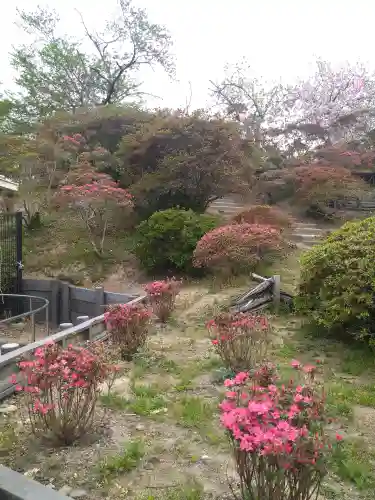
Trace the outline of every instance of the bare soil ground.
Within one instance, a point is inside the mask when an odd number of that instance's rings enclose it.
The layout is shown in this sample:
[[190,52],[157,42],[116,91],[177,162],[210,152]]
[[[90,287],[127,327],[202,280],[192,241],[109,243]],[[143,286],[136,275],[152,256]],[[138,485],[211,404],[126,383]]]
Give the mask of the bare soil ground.
[[[58,449],[50,447],[31,437],[22,423],[18,406],[20,398],[6,401],[0,406],[0,462],[24,473],[49,486],[78,498],[85,498],[89,500],[130,498],[143,499],[199,500],[207,498],[230,498],[229,480],[236,488],[236,476],[227,440],[219,423],[217,407],[223,395],[222,368],[207,337],[205,322],[243,289],[235,284],[222,289],[201,283],[185,288],[179,297],[176,312],[167,326],[157,328],[150,337],[147,348],[126,366],[111,395],[103,393],[96,417],[97,427],[85,440],[73,446]],[[270,358],[278,364],[282,377],[291,378],[290,359],[312,362],[318,357],[324,360],[328,410],[339,419],[334,425],[345,437],[344,455],[333,460],[320,500],[339,499],[373,499],[374,484],[375,389],[373,382],[375,363],[374,358],[335,342],[308,336],[301,327],[301,319],[292,315],[270,317],[274,327],[274,341]],[[295,278],[290,261],[275,269],[284,277],[286,288],[293,290]]]

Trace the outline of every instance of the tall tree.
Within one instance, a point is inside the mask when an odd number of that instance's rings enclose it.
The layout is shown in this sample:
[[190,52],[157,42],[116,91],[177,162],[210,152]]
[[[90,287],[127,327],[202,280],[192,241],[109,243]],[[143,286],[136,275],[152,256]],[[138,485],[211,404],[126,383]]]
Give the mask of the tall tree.
[[318,60],[315,72],[307,79],[292,85],[266,85],[256,78],[249,76],[249,68],[243,64],[236,66],[234,71],[227,70],[226,78],[220,83],[213,83],[212,91],[217,103],[225,107],[229,114],[238,118],[239,113],[246,115],[245,124],[262,143],[272,142],[281,143],[290,154],[305,152],[309,150],[311,145],[322,144],[328,145],[343,139],[348,140],[362,135],[374,127],[375,91],[375,75],[362,66],[346,64],[337,69],[326,61]]
[[141,83],[136,78],[140,68],[145,65],[151,66],[160,65],[170,74],[173,70],[173,63],[169,53],[171,38],[164,27],[151,22],[143,9],[133,7],[131,0],[118,0],[119,15],[106,23],[102,33],[91,31],[80,14],[84,39],[91,44],[92,50],[85,52],[82,48],[82,40],[67,35],[59,36],[57,30],[60,19],[56,12],[39,7],[35,12],[19,11],[20,26],[32,39],[32,44],[15,47],[11,54],[11,64],[17,73],[16,82],[20,92],[10,94],[15,104],[14,112],[22,120],[33,120],[50,115],[57,110],[74,111],[81,107],[123,103],[126,99],[142,97]]

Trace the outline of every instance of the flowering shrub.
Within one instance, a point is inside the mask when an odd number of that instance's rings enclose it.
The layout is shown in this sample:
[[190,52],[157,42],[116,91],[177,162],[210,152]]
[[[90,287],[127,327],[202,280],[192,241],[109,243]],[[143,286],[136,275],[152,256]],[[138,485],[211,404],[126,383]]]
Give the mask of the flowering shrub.
[[112,342],[119,346],[122,357],[127,360],[133,359],[132,357],[145,342],[148,334],[148,327],[151,315],[150,311],[143,306],[136,304],[132,305],[122,304],[110,306],[104,315],[105,323],[109,331]]
[[180,291],[181,286],[181,282],[174,279],[155,281],[146,285],[145,288],[146,293],[153,310],[154,314],[158,317],[161,322],[165,322],[170,317],[175,305],[175,300]]
[[234,371],[247,370],[253,369],[265,358],[269,341],[269,324],[267,318],[263,316],[255,316],[241,313],[237,314],[224,313],[219,315],[214,319],[208,322],[207,327],[210,333],[212,344],[226,367]]
[[[257,379],[250,376],[249,372],[240,372],[231,380],[226,380],[224,384],[229,390],[220,406],[222,424],[227,431],[232,444],[237,471],[240,479],[242,498],[269,500],[309,500],[318,498],[321,482],[326,473],[326,462],[332,446],[325,432],[324,425],[325,421],[323,397],[307,385],[295,385],[292,380],[288,386],[278,386],[274,383],[264,386],[259,384]],[[342,437],[336,434],[337,441],[341,441]]]
[[90,167],[85,164],[80,168],[75,170],[69,177],[74,179],[74,184],[65,185],[61,187],[58,196],[58,200],[74,206],[77,210],[80,217],[84,223],[90,239],[91,244],[96,253],[102,255],[104,251],[104,247],[111,211],[115,208],[121,207],[130,210],[132,207],[132,197],[129,192],[119,187],[107,174],[97,173]]
[[[35,350],[34,359],[20,362],[19,366],[22,383],[16,386],[16,390],[23,392],[29,421],[34,434],[51,438],[57,443],[66,445],[70,444],[89,431],[92,426],[100,385],[106,380],[112,382],[118,368],[112,364],[107,363],[103,352],[98,348],[91,350],[73,346],[63,349],[60,345],[50,342]],[[17,383],[17,375],[12,375],[12,382]]]
[[256,224],[267,225],[275,228],[281,230],[291,227],[291,219],[284,213],[276,207],[265,205],[258,205],[247,209],[239,213],[233,217],[232,222],[238,224],[246,223],[251,224]]
[[242,223],[224,226],[214,229],[206,234],[199,240],[193,255],[193,262],[196,267],[206,267],[215,270],[224,270],[231,272],[235,272],[250,268],[254,268],[259,262],[259,261],[285,250],[287,245],[279,230],[267,225]]

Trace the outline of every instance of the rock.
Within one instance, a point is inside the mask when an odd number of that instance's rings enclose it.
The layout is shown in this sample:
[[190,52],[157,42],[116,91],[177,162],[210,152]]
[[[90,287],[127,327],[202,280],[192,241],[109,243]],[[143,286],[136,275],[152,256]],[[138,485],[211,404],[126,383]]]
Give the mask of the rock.
[[63,495],[69,496],[69,495],[73,489],[73,488],[68,485],[64,485],[63,487],[59,489],[59,493],[61,493]]
[[144,431],[145,427],[144,425],[140,424],[139,423],[136,427],[136,430],[139,431]]
[[31,478],[35,476],[39,471],[40,473],[40,469],[38,468],[35,468],[28,470],[24,472],[24,476],[28,477],[32,477]]
[[80,498],[86,496],[88,494],[86,490],[80,489],[75,489],[77,490],[72,490],[69,495],[72,498]]
[[11,413],[17,411],[17,406],[15,405],[10,405],[6,406],[0,407],[0,413],[6,414],[7,413]]

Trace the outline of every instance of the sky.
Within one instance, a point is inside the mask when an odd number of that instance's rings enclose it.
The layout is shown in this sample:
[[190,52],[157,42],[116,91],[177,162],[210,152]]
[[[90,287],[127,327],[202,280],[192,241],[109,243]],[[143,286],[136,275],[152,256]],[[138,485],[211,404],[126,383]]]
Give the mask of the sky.
[[[373,28],[375,20],[375,3],[368,0],[316,0],[312,1],[278,0],[191,0],[183,2],[178,0],[134,0],[134,4],[146,9],[152,21],[163,24],[168,28],[174,41],[173,52],[175,56],[177,81],[172,82],[160,71],[146,71],[140,76],[144,81],[144,89],[159,97],[148,99],[149,106],[173,107],[185,107],[188,100],[192,109],[213,104],[209,94],[210,80],[219,81],[223,76],[225,63],[233,64],[245,57],[256,75],[264,77],[268,81],[279,80],[290,81],[307,76],[312,71],[314,60],[319,57],[337,64],[347,61],[353,63],[360,61],[375,69],[375,56],[373,50]],[[74,9],[79,9],[89,27],[100,29],[116,8],[116,0],[97,1],[93,0],[49,0],[48,5],[58,11],[61,16],[61,30],[72,35],[82,33],[79,18]],[[1,7],[0,56],[1,71],[0,80],[6,88],[11,88],[14,75],[8,61],[8,54],[12,46],[27,41],[15,24],[17,8],[31,10],[39,4],[46,5],[42,0],[15,0],[3,2]]]

